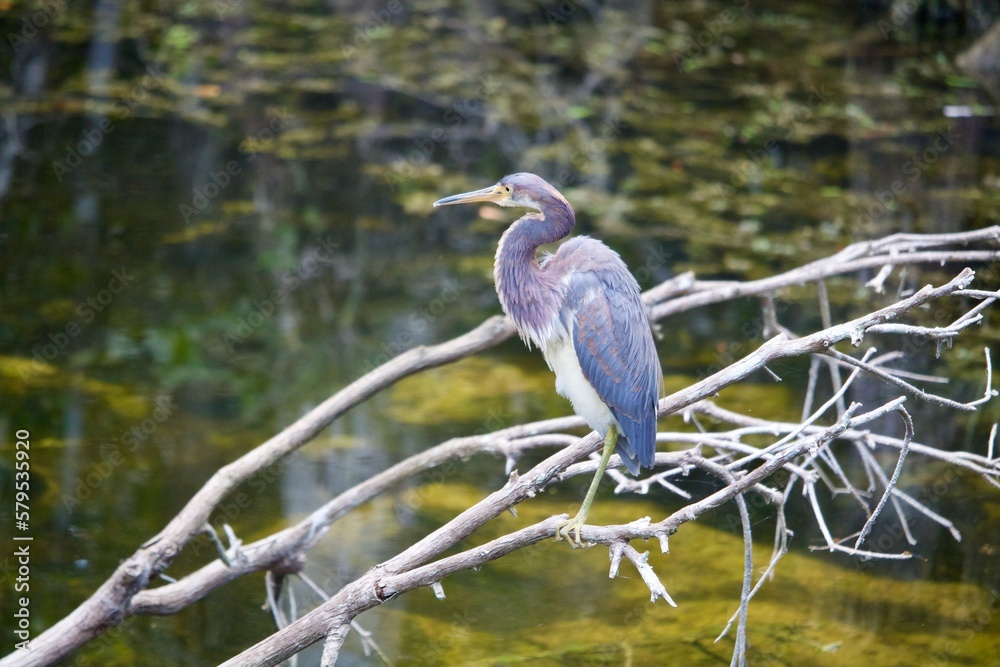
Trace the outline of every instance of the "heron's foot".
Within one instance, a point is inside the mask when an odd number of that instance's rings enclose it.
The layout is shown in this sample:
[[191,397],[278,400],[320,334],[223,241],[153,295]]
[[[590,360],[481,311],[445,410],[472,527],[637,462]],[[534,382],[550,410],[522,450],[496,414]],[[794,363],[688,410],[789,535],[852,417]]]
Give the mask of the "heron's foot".
[[580,536],[581,529],[584,525],[597,492],[599,484],[609,459],[615,448],[618,438],[617,427],[611,425],[605,438],[603,453],[582,505],[575,518],[556,524],[556,540],[566,539],[572,547],[579,548],[584,546]]
[[556,540],[567,540],[572,548],[581,548],[585,546],[582,542],[580,536],[581,529],[585,523],[586,515],[579,512],[574,518],[562,522],[556,525]]

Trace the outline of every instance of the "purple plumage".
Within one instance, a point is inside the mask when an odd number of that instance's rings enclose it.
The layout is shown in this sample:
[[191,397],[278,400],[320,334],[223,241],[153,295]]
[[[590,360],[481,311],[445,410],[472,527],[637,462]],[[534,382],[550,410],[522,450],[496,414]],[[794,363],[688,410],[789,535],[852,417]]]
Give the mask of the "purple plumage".
[[575,226],[575,215],[569,203],[552,186],[534,174],[519,173],[505,177],[494,188],[481,191],[501,198],[491,200],[503,206],[519,206],[537,209],[514,222],[501,237],[495,260],[494,272],[499,300],[524,340],[539,347],[557,377],[557,392],[570,399],[576,412],[604,437],[610,425],[617,425],[620,436],[615,448],[630,472],[637,475],[640,467],[652,467],[655,452],[656,410],[663,378],[639,286],[617,253],[595,239],[583,236],[568,240],[552,255],[537,258],[538,247],[566,237]]

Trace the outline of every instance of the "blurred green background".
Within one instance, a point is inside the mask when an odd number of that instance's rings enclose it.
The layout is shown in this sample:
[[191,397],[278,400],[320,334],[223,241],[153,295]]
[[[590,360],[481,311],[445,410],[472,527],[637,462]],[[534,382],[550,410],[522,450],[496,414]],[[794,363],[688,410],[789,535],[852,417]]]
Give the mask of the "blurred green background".
[[[440,196],[489,185],[510,171],[536,171],[560,189],[577,210],[578,232],[597,236],[621,253],[645,289],[686,269],[702,278],[754,279],[789,269],[858,241],[898,232],[956,232],[1000,223],[1000,106],[995,2],[492,2],[376,1],[0,2],[0,475],[2,535],[12,525],[13,433],[27,428],[32,438],[32,630],[36,635],[75,608],[133,551],[162,527],[212,474],[371,368],[413,345],[444,341],[499,311],[490,273],[497,239],[515,213],[498,209],[430,209]],[[446,601],[417,590],[359,618],[397,665],[728,664],[733,641],[712,642],[738,604],[743,559],[732,505],[683,528],[671,541],[672,554],[650,557],[679,608],[648,604],[648,591],[628,565],[609,582],[606,552],[546,544],[444,582]],[[750,608],[751,664],[1000,664],[1000,492],[913,455],[901,484],[958,525],[961,543],[927,520],[914,519],[918,559],[865,564],[807,549],[820,540],[804,502],[789,504],[793,551]],[[250,542],[284,526],[371,474],[445,439],[569,412],[540,356],[513,340],[483,355],[402,382],[336,421],[316,442],[245,486],[249,506],[227,503],[213,516]],[[411,543],[504,483],[503,461],[482,456],[413,481],[340,521],[309,555],[308,574],[330,591]],[[131,619],[63,664],[215,665],[273,631],[260,575],[244,578],[172,617]],[[669,390],[685,386],[754,349],[759,303],[745,299],[666,320],[660,351]],[[982,348],[997,341],[997,320],[991,315],[936,361],[932,346],[907,347],[906,367],[954,378],[942,392],[965,401],[983,393]],[[809,361],[797,360],[775,368],[783,384],[756,377],[724,392],[720,404],[758,416],[797,419]],[[968,416],[921,404],[915,410],[919,440],[939,447],[984,452],[989,428],[1000,416],[996,401]],[[835,318],[855,316],[961,267],[913,267],[892,276],[886,296],[871,293],[857,274],[828,282]],[[546,493],[473,537],[472,544],[553,513],[575,511],[583,490],[572,485]],[[608,482],[591,518],[595,523],[665,515],[681,503],[662,491],[643,498],[613,498]],[[801,334],[821,326],[813,289],[783,292],[782,323]],[[1,552],[0,635],[9,641],[14,606],[12,549]],[[215,557],[201,541],[181,554],[168,573],[177,578]],[[760,564],[770,555],[773,514],[764,506],[753,511]],[[848,397],[873,406],[896,394],[875,381],[861,381]],[[856,531],[865,518],[848,504],[834,504],[838,534]],[[885,551],[905,548],[889,515],[871,540]],[[378,665],[351,635],[338,665]],[[1000,269],[978,265],[977,287],[997,289]],[[683,486],[697,497],[716,487],[694,475]],[[296,583],[299,610],[318,602]],[[956,299],[937,307],[955,316],[967,305]],[[660,429],[690,429],[672,416]],[[315,646],[298,664],[319,663]]]

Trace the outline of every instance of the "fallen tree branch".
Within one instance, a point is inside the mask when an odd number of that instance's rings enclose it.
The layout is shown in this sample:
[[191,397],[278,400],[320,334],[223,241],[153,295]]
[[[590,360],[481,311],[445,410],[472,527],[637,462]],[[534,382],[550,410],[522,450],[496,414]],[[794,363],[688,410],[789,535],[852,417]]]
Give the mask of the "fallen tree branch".
[[[521,477],[513,474],[506,485],[395,557],[379,565],[363,577],[344,588],[327,603],[224,664],[229,665],[274,665],[329,633],[328,619],[345,611],[355,615],[412,588],[431,584],[458,570],[475,567],[549,536],[557,517],[428,565],[429,560],[516,504],[537,494],[550,484],[567,478],[565,471],[572,461],[596,451],[602,444],[593,432],[576,444],[554,454]],[[946,284],[936,288],[927,286],[904,300],[855,320],[792,341],[780,334],[728,368],[660,401],[660,414],[673,412],[707,397],[776,359],[825,351],[838,342],[851,339],[852,332],[890,320],[904,312],[965,288],[974,276],[968,268]],[[637,538],[658,538],[663,545],[678,526],[733,499],[807,451],[817,450],[847,430],[901,408],[902,397],[854,419],[858,403],[847,409],[840,423],[815,437],[786,442],[761,464],[716,493],[691,504],[659,523],[635,522],[624,527],[584,527],[581,537],[584,541],[610,545]],[[743,599],[748,601],[751,588],[747,580]],[[880,555],[854,549],[853,553],[876,557]],[[807,484],[811,500],[815,498],[814,484]],[[656,585],[650,587],[654,599],[659,596]],[[679,452],[681,458],[692,454]]]
[[[72,613],[34,639],[30,653],[18,652],[1,660],[0,665],[48,665],[135,613],[172,613],[243,574],[263,570],[294,571],[301,566],[301,555],[318,541],[329,525],[343,514],[405,478],[469,451],[493,451],[509,458],[519,450],[519,440],[583,424],[578,418],[546,421],[500,432],[492,443],[476,438],[453,441],[427,451],[426,457],[386,471],[319,508],[308,519],[255,543],[240,546],[228,566],[219,559],[165,586],[149,589],[149,585],[202,529],[221,500],[250,477],[302,446],[347,410],[408,375],[469,356],[511,338],[514,329],[509,321],[495,316],[463,336],[438,345],[415,348],[396,357],[345,388],[274,437],[216,472],[162,531],[124,561],[101,587]],[[1000,251],[908,252],[920,248],[993,241],[1000,237],[997,227],[964,234],[924,236],[898,235],[872,244],[857,244],[836,255],[772,278],[744,283],[704,283],[676,280],[669,290],[651,290],[658,299],[672,293],[687,292],[651,307],[651,315],[656,319],[702,305],[749,295],[766,294],[780,288],[884,264],[957,261],[997,261]],[[925,288],[910,297],[870,315],[792,341],[778,335],[732,366],[660,402],[660,414],[674,413],[767,366],[768,361],[802,354],[821,352],[931,300],[963,291],[974,275],[968,270],[941,288]],[[549,458],[528,487],[493,500],[502,512],[552,483],[571,462],[597,449],[600,443],[591,435]],[[432,543],[444,537],[466,536],[482,524],[477,519],[446,535],[437,531],[389,562],[401,572],[421,565],[442,551]],[[757,471],[772,464],[778,457],[765,460]],[[342,620],[353,615],[336,614]]]
[[[320,640],[342,623],[345,616],[353,617],[402,593],[429,585],[459,571],[474,568],[555,535],[561,516],[555,516],[473,548],[428,564],[413,566],[414,555],[425,553],[433,536],[452,531],[463,533],[473,524],[481,525],[504,511],[503,506],[509,499],[528,497],[537,493],[539,481],[543,483],[552,460],[565,454],[561,452],[541,463],[523,476],[512,475],[507,484],[398,556],[375,567],[360,578],[344,587],[327,602],[243,653],[223,663],[222,667],[260,667],[275,665]],[[855,417],[859,404],[850,405],[843,420],[817,436],[790,446],[782,453],[718,491],[675,512],[660,522],[650,522],[648,518],[623,525],[603,526],[584,525],[580,535],[584,542],[603,544],[611,548],[634,539],[657,539],[666,553],[666,538],[675,532],[679,526],[723,505],[767,478],[786,463],[808,451],[825,445],[847,430],[880,418],[901,404],[901,398],[877,409]],[[589,440],[601,444],[594,433],[580,441],[581,446]],[[684,451],[690,465],[695,465],[695,455]],[[655,583],[650,586],[654,598],[658,590]]]
[[916,252],[917,249],[968,244],[987,241],[1000,242],[1000,225],[964,233],[923,235],[911,234],[897,234],[875,241],[858,242],[829,257],[820,259],[777,276],[746,282],[695,281],[694,285],[685,286],[685,293],[664,303],[646,301],[651,311],[651,319],[656,320],[690,309],[740,297],[766,294],[782,288],[799,285],[837,275],[878,267],[921,263],[994,262],[998,260],[998,251],[966,251]]

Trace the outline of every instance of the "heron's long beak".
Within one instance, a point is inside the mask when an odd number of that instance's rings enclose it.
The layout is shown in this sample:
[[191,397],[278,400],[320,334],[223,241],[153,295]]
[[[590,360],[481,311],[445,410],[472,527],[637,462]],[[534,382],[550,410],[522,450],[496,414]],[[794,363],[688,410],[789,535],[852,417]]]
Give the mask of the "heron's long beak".
[[501,195],[496,185],[478,190],[446,197],[433,203],[434,207],[458,204],[482,202],[500,203]]

